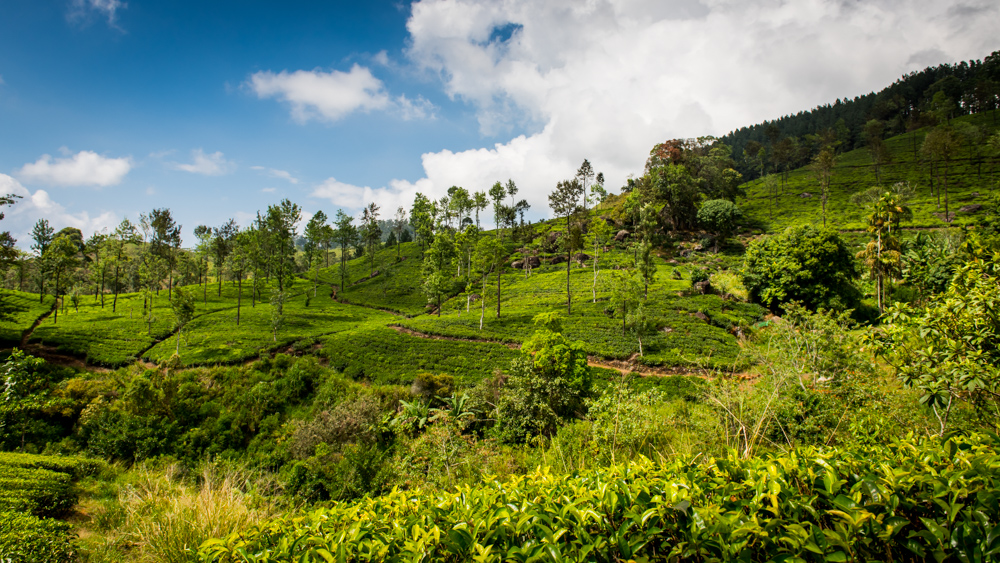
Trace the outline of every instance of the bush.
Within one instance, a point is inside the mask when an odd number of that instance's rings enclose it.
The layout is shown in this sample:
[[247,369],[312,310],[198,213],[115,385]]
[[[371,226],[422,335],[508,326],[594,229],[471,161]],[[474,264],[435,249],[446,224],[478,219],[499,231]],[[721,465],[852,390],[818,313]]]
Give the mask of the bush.
[[797,300],[811,310],[819,308],[842,310],[855,308],[860,300],[860,293],[854,284],[859,275],[853,253],[837,232],[831,229],[817,229],[810,226],[790,227],[784,233],[762,238],[751,243],[746,251],[742,280],[752,301],[763,305],[774,311],[780,311],[785,303]]
[[76,552],[70,532],[72,527],[67,523],[45,518],[41,518],[18,512],[0,511],[0,561],[8,562],[41,563],[69,563],[77,560]]
[[690,457],[657,463],[646,460],[576,474],[554,475],[546,468],[527,475],[433,495],[403,490],[311,512],[285,516],[204,544],[200,552],[203,561],[220,563],[335,560],[359,560],[376,553],[381,560],[554,560],[740,561],[993,560],[1000,551],[993,530],[1000,513],[1000,460],[997,437],[975,435],[944,440],[905,439],[882,446],[849,449],[800,448],[783,455],[743,459],[733,456],[697,461]]

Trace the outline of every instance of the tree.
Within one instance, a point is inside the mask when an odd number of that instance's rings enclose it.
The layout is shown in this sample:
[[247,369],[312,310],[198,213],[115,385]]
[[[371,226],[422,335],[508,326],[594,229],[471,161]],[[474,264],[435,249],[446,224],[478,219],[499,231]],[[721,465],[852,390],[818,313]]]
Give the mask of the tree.
[[614,231],[608,221],[602,218],[596,216],[591,219],[590,230],[591,240],[593,243],[593,268],[594,274],[592,288],[592,294],[593,302],[596,303],[596,293],[599,271],[599,259],[601,249],[611,240],[614,235]]
[[492,201],[494,209],[494,217],[497,230],[497,236],[502,240],[503,236],[502,225],[503,227],[504,210],[503,201],[506,196],[506,188],[498,181],[493,184],[489,191],[489,196]]
[[483,289],[480,297],[481,307],[480,330],[482,330],[485,313],[486,291],[488,276],[491,271],[497,270],[497,318],[500,318],[500,273],[499,269],[505,253],[505,249],[498,239],[494,237],[481,237],[478,242],[473,257],[473,267],[478,274],[482,276],[482,285]]
[[213,236],[211,246],[215,261],[218,285],[218,296],[221,297],[222,282],[225,262],[232,250],[233,241],[239,229],[234,219],[231,219],[219,227],[213,230]]
[[195,311],[194,297],[191,294],[179,287],[169,299],[175,320],[175,328],[177,335],[175,350],[175,354],[179,356],[179,346],[182,333],[186,325],[190,322],[194,315]]
[[742,213],[736,204],[728,200],[720,199],[704,202],[698,212],[697,217],[698,221],[706,230],[715,234],[714,247],[715,252],[718,252],[720,238],[723,242],[734,232],[742,217]]
[[252,262],[258,231],[253,225],[250,229],[239,230],[234,234],[233,239],[232,250],[230,254],[230,269],[237,282],[237,295],[236,326],[239,326],[240,322],[242,298],[242,283]]
[[634,270],[617,270],[612,273],[611,294],[608,309],[622,317],[622,336],[626,334],[628,327],[628,317],[642,299],[643,291],[641,280]]
[[151,240],[152,252],[157,256],[164,260],[167,267],[168,281],[168,300],[172,294],[173,272],[176,262],[176,254],[179,250],[181,241],[181,226],[176,224],[169,209],[153,209],[150,215],[150,223],[153,235]]
[[433,205],[427,197],[418,192],[415,197],[410,214],[410,222],[414,229],[416,238],[419,241],[421,248],[422,255],[426,246],[433,237],[434,219],[432,214],[433,210]]
[[34,226],[31,234],[33,242],[30,248],[36,253],[38,267],[36,269],[40,298],[41,303],[44,297],[44,289],[46,278],[48,272],[43,257],[54,236],[54,230],[46,219],[39,219]]
[[871,119],[865,125],[864,133],[867,140],[869,156],[871,158],[876,179],[876,183],[881,184],[881,167],[891,161],[891,155],[886,144],[883,139],[885,132],[885,123],[877,119]]
[[833,146],[826,145],[813,160],[813,167],[821,188],[821,201],[823,222],[823,226],[826,227],[826,206],[828,199],[832,176],[832,172],[835,165],[836,159]]
[[279,292],[283,292],[294,282],[295,268],[295,241],[296,227],[301,219],[301,208],[286,198],[277,205],[268,206],[266,218],[266,225],[274,247],[274,252],[272,256],[272,269],[277,279]]
[[764,305],[773,311],[780,311],[785,303],[797,301],[810,309],[844,310],[856,306],[859,300],[859,293],[854,283],[859,275],[853,253],[836,231],[829,229],[817,229],[811,226],[790,227],[782,234],[764,237],[752,242],[747,248],[741,277],[751,301]]
[[901,250],[899,242],[892,234],[892,227],[896,218],[904,213],[904,207],[889,192],[885,194],[872,204],[872,211],[868,219],[868,231],[872,238],[864,250],[860,251],[857,256],[864,264],[869,271],[871,276],[876,282],[877,303],[880,315],[884,312],[884,298],[885,294],[884,283],[885,278],[901,274]]
[[393,230],[395,234],[397,255],[397,262],[400,258],[400,245],[403,233],[406,229],[408,223],[407,212],[404,206],[399,206],[393,220]]
[[327,217],[324,212],[320,210],[315,213],[307,223],[304,233],[306,241],[304,249],[306,255],[307,261],[314,271],[314,298],[317,290],[319,263],[318,254],[327,235],[329,228],[327,224]]
[[575,179],[560,181],[553,192],[549,194],[549,204],[555,215],[566,218],[566,228],[561,239],[563,245],[567,253],[567,314],[571,314],[571,292],[570,279],[572,256],[572,252],[579,244],[582,234],[578,224],[571,220],[579,207],[577,202],[583,189],[579,181]]
[[603,203],[607,197],[608,193],[604,186],[605,180],[603,173],[597,173],[595,181],[591,188],[591,194],[596,204]]
[[342,211],[338,209],[335,222],[334,238],[340,246],[340,269],[341,279],[340,290],[345,291],[347,282],[346,278],[347,268],[346,262],[350,246],[354,245],[357,238],[357,228],[353,224],[353,218]]
[[475,208],[476,218],[476,225],[477,229],[481,229],[479,215],[481,211],[485,210],[489,203],[486,193],[487,192],[480,191],[473,193],[473,207]]
[[641,181],[642,190],[648,194],[650,202],[654,202],[662,205],[661,215],[670,225],[673,230],[689,230],[696,224],[697,204],[701,197],[697,183],[689,170],[684,164],[654,167]]
[[128,255],[126,252],[128,245],[134,245],[139,243],[140,239],[138,231],[135,225],[126,218],[116,227],[109,240],[111,254],[114,266],[115,273],[113,287],[114,294],[112,312],[116,312],[117,298],[120,291],[120,278],[123,268],[129,259]]
[[454,278],[452,270],[455,253],[454,241],[448,232],[442,232],[436,236],[425,257],[422,268],[424,292],[432,304],[436,304],[437,314],[440,318],[442,296],[446,295],[454,284]]
[[507,372],[508,378],[503,388],[497,405],[497,427],[503,440],[509,442],[521,442],[533,435],[553,435],[564,420],[580,416],[584,410],[584,402],[592,393],[592,381],[586,353],[582,343],[568,339],[562,334],[542,327],[525,341],[521,349],[521,357],[514,360]]
[[945,220],[950,223],[952,219],[949,210],[948,175],[950,162],[960,145],[953,129],[947,125],[943,125],[936,128],[927,134],[921,148],[921,153],[932,162],[932,169],[939,169],[942,162],[944,167],[943,184],[939,179],[937,194],[937,204],[940,209],[941,198],[940,194],[944,193]]
[[[9,357],[0,367],[0,380],[4,384],[0,388],[0,438],[5,449],[24,448],[26,435],[37,417],[37,413],[43,409],[49,401],[48,394],[49,382],[43,369],[45,363],[43,359],[27,355],[21,350],[14,348]],[[11,438],[18,439],[18,443],[11,443]]]
[[94,290],[95,302],[100,301],[103,310],[104,302],[105,283],[108,266],[104,252],[107,246],[108,235],[103,232],[95,232],[86,242],[86,254],[92,256],[93,267],[91,274],[94,284]]
[[378,223],[379,211],[379,207],[373,201],[363,210],[362,223],[362,238],[366,246],[366,251],[369,255],[370,267],[370,276],[374,277],[374,268],[375,254],[377,247],[381,240],[382,231]]
[[194,233],[198,241],[196,248],[196,252],[199,260],[198,265],[198,272],[199,282],[203,287],[203,302],[207,304],[208,265],[212,250],[213,232],[211,228],[205,225],[199,225],[194,229]]
[[55,289],[54,295],[58,303],[54,311],[53,323],[57,322],[59,309],[58,304],[60,296],[65,288],[61,285],[65,278],[79,263],[78,257],[79,249],[69,236],[61,235],[54,239],[46,249],[42,257],[48,267],[49,272],[54,275]]
[[585,159],[578,170],[575,177],[581,183],[582,187],[581,204],[583,209],[586,210],[588,201],[587,190],[588,185],[594,177],[594,171],[592,166],[587,159]]
[[892,306],[885,312],[883,329],[873,336],[877,354],[887,362],[905,385],[921,391],[920,403],[930,407],[938,419],[942,436],[947,430],[955,401],[969,403],[975,410],[976,416],[969,418],[995,433],[1000,425],[1000,312],[996,305],[1000,300],[1000,285],[995,264],[1000,262],[1000,255],[987,253],[981,257],[975,257],[959,269],[947,291],[923,307],[917,308],[901,303]]

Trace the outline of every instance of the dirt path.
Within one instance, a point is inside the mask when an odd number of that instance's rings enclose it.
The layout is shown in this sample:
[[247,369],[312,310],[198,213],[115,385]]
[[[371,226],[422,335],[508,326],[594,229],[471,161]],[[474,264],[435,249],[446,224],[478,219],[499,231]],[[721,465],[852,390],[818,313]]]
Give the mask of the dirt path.
[[58,301],[55,301],[50,309],[38,317],[29,328],[25,330],[22,334],[20,342],[20,348],[25,348],[33,332],[43,321],[46,318],[53,313],[58,305]]

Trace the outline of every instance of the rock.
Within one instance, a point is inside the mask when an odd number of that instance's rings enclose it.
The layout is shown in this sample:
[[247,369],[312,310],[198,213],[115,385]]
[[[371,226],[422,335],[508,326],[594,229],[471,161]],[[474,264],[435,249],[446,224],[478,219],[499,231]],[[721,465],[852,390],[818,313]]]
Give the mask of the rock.
[[532,268],[536,268],[541,266],[541,260],[536,256],[531,256],[527,258],[527,260],[528,265]]
[[546,238],[547,243],[551,245],[557,243],[560,235],[558,232],[549,232]]
[[623,229],[623,230],[618,231],[614,238],[615,242],[620,242],[624,241],[627,237],[629,237],[631,233],[628,231]]
[[969,195],[974,198],[978,198],[980,197],[980,193],[978,192],[973,192]]
[[562,264],[560,263],[566,262],[566,257],[562,255],[555,255],[549,259],[549,264]]
[[514,261],[511,263],[511,267],[515,269],[522,269],[524,266],[524,262],[520,260],[516,260],[518,261]]
[[680,263],[675,259],[669,259],[667,263],[671,265],[676,265]]
[[591,259],[591,256],[587,254],[582,252],[578,252],[578,253],[574,255],[574,259],[578,262],[583,262],[587,260]]
[[674,329],[670,327],[665,327],[662,329],[664,333],[669,333],[673,332]]
[[696,291],[702,294],[709,294],[713,293],[713,289],[709,280],[704,280],[706,281],[696,282],[693,286]]
[[958,209],[958,212],[965,213],[977,213],[983,209],[983,205],[979,204],[971,204],[969,205],[965,205]]
[[708,316],[704,313],[699,311],[699,312],[694,313],[692,316],[706,322],[710,322],[710,320]]
[[813,194],[808,192],[804,192],[799,195],[800,198],[809,198],[813,197]]

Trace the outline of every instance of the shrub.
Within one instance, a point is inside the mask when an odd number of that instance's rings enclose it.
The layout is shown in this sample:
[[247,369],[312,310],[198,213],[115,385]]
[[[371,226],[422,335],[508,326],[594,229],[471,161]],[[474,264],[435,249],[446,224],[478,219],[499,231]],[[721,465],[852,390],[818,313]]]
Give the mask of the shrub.
[[842,310],[856,307],[861,296],[854,283],[859,274],[852,252],[837,232],[831,229],[817,229],[810,226],[790,227],[782,234],[765,237],[751,243],[746,251],[742,280],[752,301],[763,305],[774,311],[779,311],[786,302],[798,301],[813,311],[818,308]]
[[76,551],[71,534],[71,526],[67,523],[46,518],[40,518],[20,512],[0,511],[0,561],[42,563],[70,563],[77,560]]

